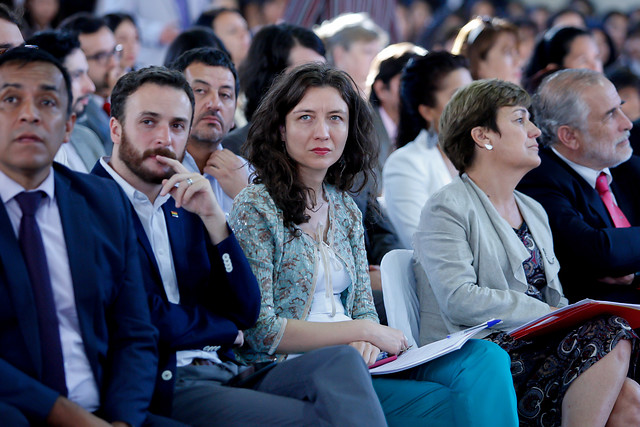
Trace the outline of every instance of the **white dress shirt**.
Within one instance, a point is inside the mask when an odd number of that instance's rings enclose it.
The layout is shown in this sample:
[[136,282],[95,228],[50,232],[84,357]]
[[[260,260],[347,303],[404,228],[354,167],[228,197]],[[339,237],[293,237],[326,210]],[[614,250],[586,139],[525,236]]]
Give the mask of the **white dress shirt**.
[[[53,169],[50,169],[49,175],[37,189],[46,193],[47,197],[43,199],[36,213],[36,220],[42,236],[59,326],[68,398],[88,411],[93,412],[99,408],[100,401],[98,387],[85,351],[78,318],[68,255],[60,214],[55,196],[55,183]],[[14,197],[25,190],[22,186],[0,171],[0,194],[17,238],[22,217],[22,210]]]
[[168,194],[164,196],[157,196],[153,205],[146,195],[136,189],[111,168],[108,162],[111,157],[103,157],[99,160],[103,167],[120,186],[123,190],[137,213],[152,248],[168,300],[172,303],[179,304],[180,300],[179,292],[169,237],[162,206],[171,196]]

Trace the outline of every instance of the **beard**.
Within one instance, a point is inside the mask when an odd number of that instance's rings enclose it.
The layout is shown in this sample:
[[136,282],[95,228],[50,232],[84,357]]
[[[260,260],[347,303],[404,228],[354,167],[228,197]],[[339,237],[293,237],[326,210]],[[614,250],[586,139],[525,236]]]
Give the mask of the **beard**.
[[182,161],[185,152],[181,153],[180,158],[172,151],[167,148],[163,147],[152,149],[148,149],[141,153],[136,149],[127,136],[123,127],[121,138],[121,143],[118,152],[118,158],[126,165],[128,169],[145,182],[155,184],[161,184],[164,179],[168,179],[176,173],[170,168],[164,172],[159,172],[146,168],[143,163],[147,158],[158,155]]

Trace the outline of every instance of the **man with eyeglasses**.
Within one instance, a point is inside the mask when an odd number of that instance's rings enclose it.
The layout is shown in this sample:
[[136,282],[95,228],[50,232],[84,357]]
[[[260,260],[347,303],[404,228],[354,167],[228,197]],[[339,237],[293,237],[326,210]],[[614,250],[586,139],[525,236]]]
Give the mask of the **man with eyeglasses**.
[[64,20],[60,25],[60,29],[71,31],[76,33],[80,42],[81,48],[85,55],[88,63],[88,74],[95,86],[95,92],[87,106],[85,114],[79,122],[85,125],[95,132],[100,138],[107,154],[111,154],[112,146],[109,129],[109,99],[113,86],[122,73],[119,64],[119,56],[122,51],[121,46],[117,45],[113,32],[109,28],[104,20],[87,13],[77,13]]
[[[27,45],[35,46],[49,53],[62,63],[70,75],[73,101],[72,102],[72,112],[74,116],[74,121],[82,116],[95,90],[94,84],[88,75],[88,65],[85,55],[80,47],[80,43],[77,36],[71,32],[59,30],[47,30],[38,33],[27,40]],[[98,159],[106,154],[102,143],[96,134],[91,129],[78,123],[75,123],[69,142],[62,145],[56,154],[54,160],[76,171],[88,173]]]

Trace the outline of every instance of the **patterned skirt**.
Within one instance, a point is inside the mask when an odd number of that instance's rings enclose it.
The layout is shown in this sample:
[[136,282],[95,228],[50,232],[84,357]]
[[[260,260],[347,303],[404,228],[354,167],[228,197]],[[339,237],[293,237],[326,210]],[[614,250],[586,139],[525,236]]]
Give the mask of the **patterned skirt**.
[[631,340],[632,352],[628,377],[638,380],[636,369],[639,355],[639,338],[623,318],[615,316],[600,316],[586,322],[575,329],[559,331],[548,335],[539,336],[529,340],[523,339],[515,340],[505,332],[494,333],[486,338],[499,345],[510,354],[512,375],[518,401],[518,413],[521,426],[536,426],[543,427],[559,426],[561,422],[561,408],[563,397],[571,383],[581,374],[611,351],[621,339]]

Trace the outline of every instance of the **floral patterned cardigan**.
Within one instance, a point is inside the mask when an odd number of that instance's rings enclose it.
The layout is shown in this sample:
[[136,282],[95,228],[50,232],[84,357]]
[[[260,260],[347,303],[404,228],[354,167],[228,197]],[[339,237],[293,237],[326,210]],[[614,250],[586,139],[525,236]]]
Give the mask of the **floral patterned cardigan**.
[[[245,188],[235,199],[229,222],[248,259],[260,286],[262,299],[260,314],[256,325],[245,332],[245,338],[250,348],[239,353],[240,360],[251,363],[262,362],[276,359],[275,354],[286,327],[287,319],[307,319],[315,290],[318,261],[318,243],[300,229],[297,237],[294,232],[297,228],[284,228],[282,212],[275,204],[264,185],[258,184]],[[329,228],[326,242],[333,249],[348,271],[352,284],[340,295],[347,315],[353,319],[368,319],[379,322],[371,293],[361,214],[352,197],[328,185],[325,190],[329,201]],[[285,354],[276,358],[282,360]]]

